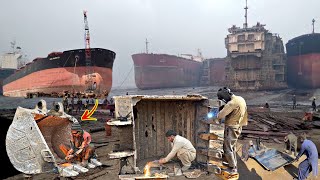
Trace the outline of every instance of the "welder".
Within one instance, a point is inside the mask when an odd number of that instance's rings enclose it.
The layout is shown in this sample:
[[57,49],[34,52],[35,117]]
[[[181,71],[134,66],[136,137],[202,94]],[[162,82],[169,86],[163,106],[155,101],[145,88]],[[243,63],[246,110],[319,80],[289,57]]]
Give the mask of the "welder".
[[72,132],[71,141],[71,148],[65,145],[60,145],[60,148],[65,155],[66,155],[65,159],[70,162],[79,161],[80,161],[82,166],[86,167],[88,164],[88,160],[90,160],[90,158],[94,158],[95,154],[95,150],[93,145],[89,143],[91,142],[91,136],[88,132],[84,131],[79,123],[73,123],[71,127],[71,134]]
[[223,142],[224,157],[227,161],[229,168],[230,174],[237,174],[237,167],[236,148],[236,144],[242,130],[242,126],[246,126],[248,122],[248,118],[246,102],[241,96],[237,96],[233,94],[229,88],[223,87],[218,90],[217,95],[218,99],[225,103],[224,107],[221,109],[217,115],[217,119],[220,120],[225,119],[224,144]]

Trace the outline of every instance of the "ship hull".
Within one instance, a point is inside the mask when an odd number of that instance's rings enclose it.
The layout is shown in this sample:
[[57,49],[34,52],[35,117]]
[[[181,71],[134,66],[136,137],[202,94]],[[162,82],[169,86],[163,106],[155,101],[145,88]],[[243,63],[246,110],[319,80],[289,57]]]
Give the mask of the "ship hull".
[[[5,96],[18,97],[26,96],[28,92],[29,93],[33,93],[37,92],[48,93],[72,92],[76,89],[76,92],[85,92],[87,87],[85,82],[86,78],[85,71],[86,73],[86,67],[80,67],[74,68],[68,67],[66,68],[54,68],[35,72],[17,80],[8,84],[3,87]],[[107,68],[97,67],[93,67],[94,70],[95,80],[99,89],[96,90],[99,92],[109,92],[111,88],[112,84],[112,70]]]
[[165,88],[186,87],[195,86],[199,85],[199,81],[201,65],[201,62],[191,60],[175,56],[163,54],[136,54],[132,56],[134,62],[135,80],[136,86],[140,89],[152,89]]
[[293,87],[298,88],[320,88],[320,76],[319,78],[320,70],[320,33],[314,33],[312,34],[307,34],[299,36],[288,41],[286,45],[287,53],[287,74],[288,84]]
[[94,88],[92,92],[97,95],[108,94],[112,86],[112,69],[115,53],[111,51],[103,49],[91,49],[91,64],[89,67],[86,63],[85,53],[84,49],[65,51],[62,53],[50,53],[47,58],[38,58],[4,80],[3,93],[5,96],[18,97],[25,97],[29,93],[44,93],[48,94],[53,93],[62,93],[66,92],[73,93],[86,93],[89,86]]
[[297,88],[320,88],[320,53],[312,53],[314,54],[309,54],[298,56],[294,56],[288,57],[288,81],[289,85],[290,85]]
[[15,69],[0,69],[0,94],[3,95],[3,80],[9,76],[14,73]]

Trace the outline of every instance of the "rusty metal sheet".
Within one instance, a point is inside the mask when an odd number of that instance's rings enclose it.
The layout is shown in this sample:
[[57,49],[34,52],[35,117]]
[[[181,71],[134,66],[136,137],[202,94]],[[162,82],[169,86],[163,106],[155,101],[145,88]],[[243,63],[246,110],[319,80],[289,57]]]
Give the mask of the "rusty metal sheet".
[[[275,149],[267,149],[259,151],[253,151],[255,150],[251,147],[249,150],[249,155],[259,162],[265,169],[273,171],[288,164],[291,164],[293,161],[295,159],[290,156]],[[254,148],[256,147],[255,145]]]
[[121,152],[112,152],[108,154],[109,156],[109,158],[114,159],[122,158],[124,157],[133,156],[135,153],[135,151],[123,151]]

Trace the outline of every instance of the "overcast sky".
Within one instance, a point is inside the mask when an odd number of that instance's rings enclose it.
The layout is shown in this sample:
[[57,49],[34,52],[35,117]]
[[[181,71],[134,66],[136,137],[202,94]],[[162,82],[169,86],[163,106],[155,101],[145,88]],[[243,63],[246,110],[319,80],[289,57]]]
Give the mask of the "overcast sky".
[[[123,86],[134,86],[133,69],[125,82],[124,80],[133,66],[131,55],[145,51],[145,39],[148,38],[149,43],[149,52],[158,53],[164,53],[176,55],[181,53],[196,54],[199,47],[205,57],[223,57],[227,55],[224,43],[224,39],[228,33],[227,29],[234,24],[242,27],[244,20],[244,14],[245,0],[49,0],[0,0],[0,53],[10,51],[10,42],[15,40],[31,60],[37,57],[46,57],[51,51],[61,51],[73,49],[84,48],[84,35],[83,10],[87,10],[91,39],[91,47],[107,48],[117,53],[113,71],[113,85],[118,86],[124,81]],[[248,23],[250,27],[258,21],[266,26],[271,32],[280,34],[285,43],[292,38],[312,31],[311,21],[314,17],[316,21],[315,27],[316,32],[320,32],[320,0],[248,0]]]

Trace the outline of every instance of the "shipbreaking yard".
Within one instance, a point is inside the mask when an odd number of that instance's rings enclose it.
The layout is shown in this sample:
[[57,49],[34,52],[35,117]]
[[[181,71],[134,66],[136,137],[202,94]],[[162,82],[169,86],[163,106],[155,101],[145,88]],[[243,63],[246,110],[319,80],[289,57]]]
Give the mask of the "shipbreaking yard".
[[[154,90],[149,92],[138,92],[148,94],[143,96],[131,95],[136,92],[130,92],[128,96],[115,96],[116,106],[116,112],[122,117],[131,113],[136,118],[132,124],[132,117],[128,116],[127,121],[117,121],[109,122],[110,126],[106,126],[106,120],[112,118],[107,110],[99,108],[93,115],[98,121],[81,121],[82,127],[92,135],[92,141],[96,148],[98,159],[103,165],[90,170],[70,179],[178,179],[188,179],[184,176],[175,176],[174,167],[177,163],[171,162],[159,167],[150,168],[151,176],[143,175],[145,164],[165,156],[170,150],[170,146],[164,135],[168,129],[176,129],[179,134],[189,139],[195,147],[213,147],[203,137],[199,138],[198,134],[206,128],[206,124],[194,120],[199,118],[207,112],[207,98],[215,100],[217,88],[205,88],[185,88],[165,90],[161,93],[168,94],[164,96],[153,96]],[[309,120],[311,109],[311,101],[313,97],[320,99],[320,90],[298,90],[288,89],[276,91],[240,92],[233,92],[243,97],[247,101],[249,117],[249,124],[244,128],[237,145],[239,179],[292,179],[298,175],[298,164],[304,160],[305,155],[297,162],[283,166],[287,157],[284,152],[284,136],[291,131],[296,135],[306,132],[308,136],[317,146],[320,150],[320,114],[313,113],[313,120]],[[245,162],[241,160],[243,144],[248,143],[250,139],[255,143],[259,139],[265,147],[278,153],[269,164],[264,164],[263,159],[259,159],[257,156],[251,157]],[[13,118],[15,109],[7,109],[1,111],[2,121],[6,121],[1,130],[1,149],[5,149],[5,134]],[[5,161],[7,169],[3,172],[9,172],[2,178],[11,179],[21,179],[25,178],[22,174],[14,170],[6,154],[1,150],[1,161]],[[213,173],[207,173],[204,169],[200,171],[194,171],[194,176],[200,176],[196,179],[221,179]],[[59,178],[58,174],[52,173],[35,174],[32,179],[50,179]],[[197,161],[202,162],[208,160],[209,152],[205,156],[197,155]],[[295,93],[297,101],[297,109],[292,109],[292,97]],[[139,169],[138,174],[127,174]],[[79,120],[82,112],[74,116]],[[266,101],[271,108],[264,108]],[[48,99],[46,104],[51,104],[52,99]],[[111,136],[106,136],[109,132],[111,127]],[[196,94],[200,95],[185,96],[187,94]],[[21,102],[21,106],[28,103]],[[202,167],[195,164],[195,168]]]

